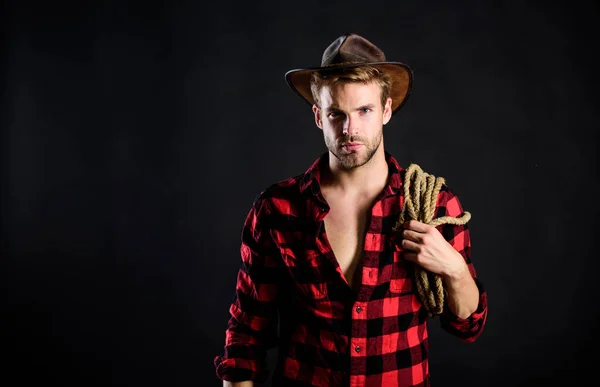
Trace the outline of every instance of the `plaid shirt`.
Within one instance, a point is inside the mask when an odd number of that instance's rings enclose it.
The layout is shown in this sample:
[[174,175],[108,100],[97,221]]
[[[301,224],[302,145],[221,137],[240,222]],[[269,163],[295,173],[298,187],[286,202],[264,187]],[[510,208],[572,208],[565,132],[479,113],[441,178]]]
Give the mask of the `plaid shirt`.
[[[322,222],[329,208],[320,191],[320,171],[328,161],[328,152],[324,154],[303,174],[271,186],[257,197],[243,226],[241,252],[242,264],[237,276],[236,295],[231,305],[224,354],[214,359],[217,375],[221,380],[237,381],[250,380],[261,382],[267,380],[266,349],[279,346],[279,360],[273,376],[274,386],[429,386],[427,313],[418,298],[413,280],[412,264],[403,259],[399,236],[391,232],[400,214],[404,200],[402,181],[404,171],[393,157],[386,152],[389,174],[388,182],[373,206],[365,238],[364,253],[358,270],[362,270],[361,283],[356,292],[348,286],[326,237]],[[459,318],[446,307],[440,318],[441,327],[465,342],[473,342],[481,333],[487,317],[487,296],[470,260],[470,241],[468,225],[439,225],[438,229],[444,237],[465,259],[479,289],[480,295],[478,309],[466,319]],[[457,197],[444,183],[438,197],[435,217],[461,215],[463,210]]]

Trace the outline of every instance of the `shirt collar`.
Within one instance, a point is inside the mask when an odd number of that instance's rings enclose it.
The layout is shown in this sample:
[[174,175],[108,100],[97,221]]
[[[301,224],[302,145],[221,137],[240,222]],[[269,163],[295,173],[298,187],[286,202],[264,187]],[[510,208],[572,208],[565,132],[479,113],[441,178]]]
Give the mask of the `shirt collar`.
[[[329,152],[324,152],[319,158],[315,160],[311,166],[305,172],[300,180],[300,191],[303,193],[308,192],[314,196],[320,201],[325,202],[321,194],[320,185],[321,173],[324,168],[326,168],[329,161]],[[387,183],[382,192],[382,197],[384,197],[401,193],[402,183],[402,172],[405,170],[400,166],[395,158],[391,154],[387,152],[384,152],[386,161],[388,165],[388,178]]]

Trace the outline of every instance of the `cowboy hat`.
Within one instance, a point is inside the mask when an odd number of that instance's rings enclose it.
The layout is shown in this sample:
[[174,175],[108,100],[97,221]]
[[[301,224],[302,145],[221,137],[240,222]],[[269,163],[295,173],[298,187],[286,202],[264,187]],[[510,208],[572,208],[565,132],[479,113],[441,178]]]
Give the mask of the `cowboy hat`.
[[341,36],[332,42],[325,50],[322,57],[321,66],[302,69],[289,70],[285,75],[286,83],[311,106],[315,103],[310,86],[310,81],[312,73],[325,70],[341,68],[349,68],[369,65],[383,71],[391,76],[392,84],[390,95],[392,99],[392,114],[396,113],[405,102],[411,90],[413,75],[411,68],[404,63],[387,61],[382,50],[363,37],[353,33],[349,33]]

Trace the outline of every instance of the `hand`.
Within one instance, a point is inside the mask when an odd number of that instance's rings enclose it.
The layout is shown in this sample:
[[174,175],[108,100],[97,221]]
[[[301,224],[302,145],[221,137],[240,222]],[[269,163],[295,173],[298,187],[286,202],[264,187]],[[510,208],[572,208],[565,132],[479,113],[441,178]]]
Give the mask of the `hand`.
[[402,226],[402,234],[403,238],[401,245],[405,251],[404,254],[405,259],[419,265],[428,271],[449,278],[459,278],[468,273],[468,268],[464,259],[460,253],[454,249],[454,247],[444,239],[443,235],[433,226],[414,220],[406,221]]

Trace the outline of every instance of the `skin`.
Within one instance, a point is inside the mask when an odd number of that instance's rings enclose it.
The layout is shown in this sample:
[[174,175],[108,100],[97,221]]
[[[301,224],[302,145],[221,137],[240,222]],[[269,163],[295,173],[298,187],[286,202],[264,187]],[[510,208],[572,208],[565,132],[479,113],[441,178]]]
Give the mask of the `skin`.
[[462,255],[449,244],[438,230],[434,227],[415,220],[411,220],[403,224],[403,234],[402,247],[407,250],[404,254],[405,259],[419,265],[429,271],[441,275],[448,295],[448,306],[453,313],[460,318],[466,319],[476,310],[479,300],[479,291],[474,280]]
[[[337,197],[349,205],[353,203],[370,203],[386,185],[388,174],[388,168],[384,153],[383,126],[391,120],[391,98],[387,99],[385,105],[381,105],[381,89],[377,83],[346,83],[330,89],[327,85],[322,88],[319,101],[320,106],[314,105],[312,109],[315,117],[315,123],[323,132],[325,143],[330,155],[329,170],[323,172],[322,189],[324,196]],[[467,318],[476,310],[479,298],[479,291],[464,259],[444,238],[436,228],[414,220],[404,222],[402,245],[405,259],[421,266],[425,269],[442,276],[448,294],[447,299],[450,310],[460,318]],[[227,387],[250,387],[255,385],[249,381],[232,383],[225,381],[223,385]],[[348,148],[347,143],[360,144],[354,149]]]
[[344,277],[350,287],[356,291],[360,280],[361,269],[357,270],[364,247],[364,237],[373,204],[386,184],[388,176],[388,167],[385,157],[383,143],[383,125],[389,121],[391,116],[391,98],[382,107],[381,102],[381,91],[377,84],[346,83],[333,88],[323,87],[319,96],[319,106],[313,106],[316,126],[322,130],[325,144],[329,152],[329,167],[322,170],[321,191],[330,208],[324,220],[324,224],[328,239]]
[[[315,123],[323,132],[325,144],[330,154],[330,173],[328,177],[336,184],[346,189],[354,190],[361,189],[362,185],[357,183],[368,183],[369,188],[387,178],[387,164],[385,160],[383,141],[383,126],[391,119],[391,97],[383,107],[379,99],[380,90],[377,84],[346,83],[332,88],[325,86],[321,89],[320,101],[321,107],[313,104],[313,112],[315,116]],[[343,145],[352,143],[360,144],[359,149],[349,149]],[[375,177],[368,178],[372,172],[382,171],[385,173],[377,173]],[[326,180],[325,184],[333,182]]]

